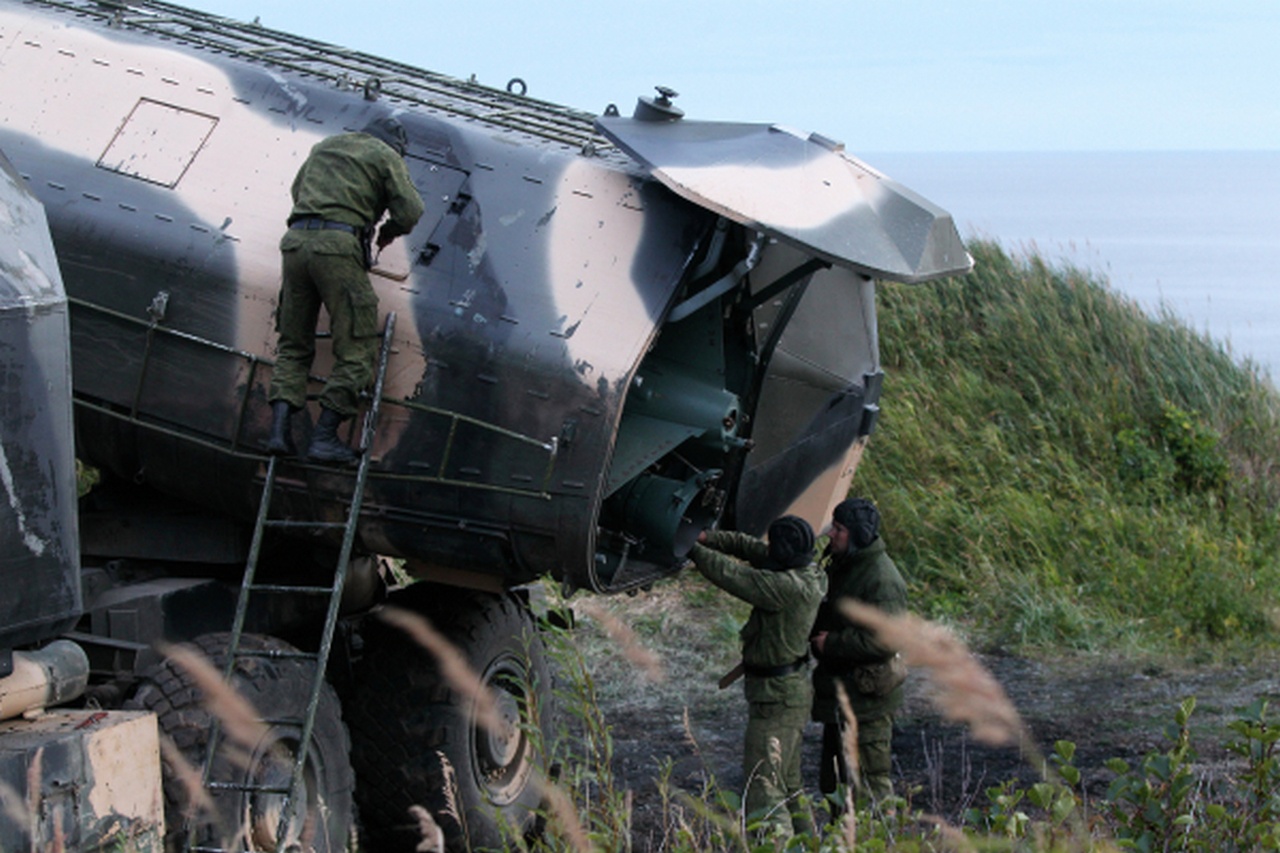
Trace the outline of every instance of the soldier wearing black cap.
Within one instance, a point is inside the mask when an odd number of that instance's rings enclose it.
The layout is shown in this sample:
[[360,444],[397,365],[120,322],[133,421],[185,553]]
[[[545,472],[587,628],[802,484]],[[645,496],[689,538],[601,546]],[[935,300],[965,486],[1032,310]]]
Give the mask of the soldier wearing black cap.
[[320,398],[321,411],[307,455],[317,461],[349,463],[356,454],[336,435],[339,424],[356,413],[360,392],[371,383],[378,342],[377,296],[369,280],[369,246],[375,225],[387,214],[375,240],[379,249],[412,230],[424,211],[423,201],[412,182],[403,159],[409,142],[402,124],[392,117],[373,119],[361,132],[330,136],[314,146],[292,183],[293,208],[281,243],[283,276],[277,325],[280,340],[269,398],[272,404],[273,422],[266,449],[273,454],[292,455],[291,416],[305,404],[307,379],[315,352],[315,327],[322,303],[329,313],[334,364]]
[[841,718],[837,700],[836,682],[844,684],[857,721],[860,779],[852,781],[876,801],[892,795],[891,768],[892,717],[903,701],[901,682],[906,673],[894,651],[880,643],[871,631],[844,618],[837,608],[840,599],[852,599],[895,614],[907,608],[907,586],[890,557],[879,534],[881,516],[869,500],[856,498],[843,501],[835,508],[823,564],[829,582],[828,593],[817,614],[811,643],[819,664],[813,674],[815,693],[813,719],[824,724],[820,790],[825,794],[835,793],[838,784],[850,782],[841,744]]
[[784,516],[770,524],[766,541],[740,533],[710,531],[702,534],[690,554],[699,571],[717,586],[752,605],[751,613],[741,632],[745,692],[750,708],[744,748],[747,814],[765,819],[783,839],[810,827],[807,817],[792,818],[791,808],[802,789],[800,763],[802,736],[813,697],[809,677],[809,630],[826,589],[826,578],[814,562],[814,534],[809,524],[796,516]]

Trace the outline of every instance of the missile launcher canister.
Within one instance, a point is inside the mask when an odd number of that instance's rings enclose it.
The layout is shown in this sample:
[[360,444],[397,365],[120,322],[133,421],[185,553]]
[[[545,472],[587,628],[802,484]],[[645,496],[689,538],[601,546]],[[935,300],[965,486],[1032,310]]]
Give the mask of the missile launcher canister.
[[[837,143],[773,126],[700,122],[681,116],[666,93],[641,100],[633,117],[589,114],[155,3],[72,2],[0,9],[5,62],[0,143],[47,209],[70,296],[80,452],[98,466],[171,497],[234,518],[251,519],[257,500],[280,273],[277,244],[289,210],[289,182],[314,142],[394,114],[410,136],[406,162],[429,210],[415,231],[383,252],[372,273],[383,311],[398,312],[397,328],[360,540],[368,551],[407,558],[413,571],[487,575],[509,585],[549,574],[570,587],[614,592],[675,571],[699,530],[717,521],[756,533],[785,510],[816,522],[847,489],[853,458],[874,421],[880,385],[872,278],[918,281],[966,270],[971,263],[947,214],[847,155]],[[350,482],[341,472],[301,468],[283,483],[294,515],[325,514]],[[326,372],[322,339],[315,388]]]
[[[505,832],[534,828],[554,719],[549,660],[538,638],[534,581],[550,577],[567,593],[633,591],[679,571],[700,531],[715,526],[762,534],[775,517],[795,513],[819,528],[846,493],[878,416],[882,383],[875,311],[876,281],[923,282],[968,271],[972,263],[948,214],[852,156],[835,140],[775,125],[703,121],[681,113],[669,88],[597,115],[527,97],[517,81],[504,90],[154,0],[0,0],[0,149],[13,167],[0,175],[10,219],[0,230],[0,368],[3,372],[3,579],[28,585],[4,602],[0,650],[40,643],[71,627],[90,664],[88,701],[147,712],[203,773],[218,816],[245,822],[256,849],[282,849],[310,828],[316,850],[340,850],[360,809],[363,849],[417,849],[413,805],[435,814],[451,848],[503,845]],[[427,208],[416,228],[379,252],[369,273],[385,326],[376,387],[361,401],[372,427],[358,467],[266,455],[282,255],[294,176],[316,142],[388,117],[405,129],[405,165]],[[189,641],[264,714],[265,733],[246,765],[226,760],[189,671],[158,647]],[[385,600],[426,619],[462,653],[494,696],[501,725],[485,729],[423,648],[377,616]],[[165,802],[170,848],[221,849],[216,819],[186,820],[181,786],[168,781]],[[333,360],[327,318],[321,313],[306,408],[293,417],[295,444],[306,448]],[[102,479],[77,507],[62,497],[75,484],[67,401],[73,402],[75,451]],[[53,246],[19,242],[20,220],[42,204]],[[412,581],[388,593],[380,558],[396,558]],[[66,295],[45,292],[59,267]]]

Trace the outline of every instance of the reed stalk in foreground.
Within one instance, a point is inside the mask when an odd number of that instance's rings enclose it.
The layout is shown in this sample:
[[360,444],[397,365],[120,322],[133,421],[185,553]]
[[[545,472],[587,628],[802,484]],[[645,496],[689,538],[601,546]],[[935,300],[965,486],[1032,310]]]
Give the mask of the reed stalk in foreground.
[[[838,603],[842,613],[853,622],[869,627],[881,642],[902,654],[908,666],[924,670],[934,688],[933,702],[947,719],[967,725],[974,739],[991,746],[1017,746],[1023,756],[1043,778],[1064,781],[1043,755],[1011,700],[992,674],[974,656],[965,643],[946,627],[910,614],[891,615],[871,606],[844,598]],[[1074,837],[1080,843],[1086,843],[1088,832],[1077,810],[1071,817]]]
[[201,770],[190,762],[170,737],[162,733],[159,740],[161,754],[164,762],[185,793],[187,804],[184,809],[184,816],[189,819],[200,813],[215,815],[215,808],[211,796],[203,784]]
[[851,851],[856,850],[857,830],[857,819],[854,798],[854,793],[860,773],[858,745],[858,722],[843,681],[836,680],[837,699],[843,722],[841,729],[842,749],[849,776],[844,787],[844,814],[842,818],[842,826],[845,842]]
[[188,674],[203,696],[206,710],[220,721],[222,729],[231,740],[244,747],[252,749],[266,736],[267,728],[250,702],[224,681],[223,674],[200,652],[192,647],[182,645],[160,646],[161,653]]
[[891,615],[871,606],[846,599],[838,604],[845,616],[853,622],[869,627],[885,645],[900,652],[908,666],[925,670],[934,688],[934,703],[947,719],[967,725],[975,740],[991,746],[1019,746],[1029,758],[1039,754],[1018,712],[1003,689],[988,670],[974,657],[962,640],[946,627],[920,618],[912,614]]
[[381,618],[386,622],[403,631],[433,656],[439,665],[441,674],[448,683],[462,696],[473,701],[475,721],[493,733],[502,731],[502,722],[493,695],[470,665],[465,656],[421,615],[402,608],[386,607],[380,613]]
[[573,800],[564,790],[538,773],[535,780],[538,785],[554,823],[560,830],[572,849],[578,853],[592,853],[596,850],[580,820]]
[[416,822],[421,840],[415,849],[416,853],[445,853],[445,843],[443,831],[429,811],[425,807],[414,805],[409,807],[409,815]]
[[650,683],[659,683],[665,680],[666,674],[659,657],[644,645],[631,627],[608,610],[594,602],[587,601],[578,605],[581,612],[598,622],[609,637],[618,647],[626,659],[640,670]]
[[[161,653],[187,674],[201,692],[205,710],[217,720],[226,736],[219,746],[227,760],[238,767],[247,768],[252,765],[252,752],[268,734],[268,727],[250,701],[225,680],[223,672],[199,650],[189,645],[162,645],[158,648]],[[190,764],[169,738],[161,737],[161,751],[166,763],[181,783],[188,798],[184,811],[188,819],[203,812],[216,824],[222,824],[209,791],[204,785],[201,771]],[[237,826],[221,825],[219,831],[232,834],[223,843],[234,846],[250,836],[251,828],[247,819],[242,819]],[[210,741],[205,749],[214,746]]]

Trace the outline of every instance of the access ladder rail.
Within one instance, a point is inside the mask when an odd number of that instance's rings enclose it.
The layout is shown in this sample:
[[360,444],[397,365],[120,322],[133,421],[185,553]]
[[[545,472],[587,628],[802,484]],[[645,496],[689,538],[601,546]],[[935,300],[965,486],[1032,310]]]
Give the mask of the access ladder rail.
[[[258,514],[240,590],[223,671],[224,682],[230,685],[238,661],[256,657],[300,659],[308,661],[315,667],[304,719],[261,719],[262,724],[302,724],[289,787],[249,783],[219,782],[211,778],[221,735],[221,723],[212,713],[202,777],[206,792],[237,792],[257,794],[279,794],[285,797],[278,819],[275,850],[286,850],[290,830],[294,825],[301,796],[301,785],[337,621],[350,558],[358,526],[370,464],[370,452],[378,418],[396,318],[393,311],[386,318],[372,396],[363,421],[358,465],[345,523],[282,520],[269,518],[279,456],[269,457]],[[241,640],[252,593],[276,594],[329,595],[328,607],[316,653],[273,650],[240,650]],[[345,530],[331,585],[256,584],[256,571],[265,529]],[[186,818],[186,850],[190,853],[232,853],[224,847],[204,846],[197,841],[194,818]]]

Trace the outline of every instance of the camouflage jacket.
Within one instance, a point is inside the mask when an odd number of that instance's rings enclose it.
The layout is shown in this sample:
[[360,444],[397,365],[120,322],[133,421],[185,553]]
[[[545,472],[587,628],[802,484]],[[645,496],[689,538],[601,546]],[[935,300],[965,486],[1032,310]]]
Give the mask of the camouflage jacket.
[[[743,662],[749,666],[774,667],[793,663],[807,656],[809,630],[827,587],[826,577],[815,564],[782,571],[770,567],[767,545],[763,540],[740,533],[712,531],[708,533],[706,546],[696,544],[690,554],[699,571],[716,586],[752,605],[750,616],[741,631]],[[781,702],[792,706],[809,702],[808,668],[803,668],[787,675],[771,677],[745,676],[746,699],[755,702]]]
[[887,553],[883,538],[878,538],[867,547],[850,553],[827,556],[823,565],[829,581],[828,593],[819,609],[812,633],[828,632],[813,678],[815,690],[814,719],[825,722],[835,721],[837,712],[836,679],[844,683],[856,716],[870,719],[894,711],[902,703],[902,688],[898,687],[886,696],[870,696],[856,690],[852,672],[857,666],[882,662],[892,656],[893,650],[880,643],[869,629],[851,623],[839,613],[839,599],[847,598],[871,605],[889,613],[903,613],[907,608],[907,590],[905,582]]
[[386,212],[390,216],[383,232],[388,236],[399,236],[410,232],[424,212],[424,204],[410,177],[404,161],[391,146],[365,133],[347,133],[326,138],[315,145],[295,177],[291,190],[294,203],[289,222],[305,217],[314,217],[364,228],[374,226]]

